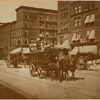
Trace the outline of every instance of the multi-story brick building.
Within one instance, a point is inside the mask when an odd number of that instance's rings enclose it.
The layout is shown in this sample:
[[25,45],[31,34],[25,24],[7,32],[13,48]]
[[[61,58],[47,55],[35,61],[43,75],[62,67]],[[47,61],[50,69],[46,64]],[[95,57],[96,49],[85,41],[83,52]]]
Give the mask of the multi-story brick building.
[[[70,10],[69,6],[70,8],[70,3],[66,1],[58,1],[58,28],[57,41],[59,43],[63,43],[63,41],[67,38],[70,44],[71,39],[70,41],[70,19],[69,21],[70,17]],[[69,46],[70,46],[70,45],[69,44]]]
[[[0,53],[2,49],[2,55],[3,53],[4,51],[4,54],[7,53],[10,49],[10,36],[11,28],[10,23],[3,23],[0,27]],[[6,52],[6,51],[7,51],[7,52]]]
[[[66,6],[69,5],[68,10],[67,8],[69,16],[68,19],[65,15],[65,19],[66,19],[68,20],[70,24],[68,24],[68,30],[70,31],[65,33],[67,38],[71,37],[70,38],[69,44],[71,44],[71,48],[72,48],[74,52],[85,52],[91,53],[91,52],[100,54],[100,33],[99,35],[100,29],[100,24],[99,26],[100,18],[100,2],[98,1],[71,1],[73,2],[67,1],[59,1],[58,4],[58,8],[61,8],[59,9],[58,9],[59,19],[62,20],[58,23],[61,25],[61,21],[64,20],[64,18],[60,17],[61,13],[62,14],[61,12],[63,8],[66,9],[63,7],[68,7]],[[74,51],[73,47],[74,48],[77,47],[78,47],[76,51]],[[58,39],[60,35],[58,33]],[[68,35],[67,37],[68,33],[70,34],[69,37]],[[61,33],[61,32],[62,31],[58,32]],[[59,29],[60,30],[62,27]],[[62,7],[60,6],[64,6]]]
[[35,43],[38,37],[39,37],[44,40],[45,39],[46,39],[48,43],[56,43],[57,26],[57,12],[56,10],[44,9],[40,8],[28,7],[24,6],[20,6],[20,7],[16,9],[16,18],[17,16],[16,22],[13,22],[11,26],[12,26],[11,29],[12,30],[11,35],[11,45],[12,47],[17,46],[24,45],[28,45],[32,39]]

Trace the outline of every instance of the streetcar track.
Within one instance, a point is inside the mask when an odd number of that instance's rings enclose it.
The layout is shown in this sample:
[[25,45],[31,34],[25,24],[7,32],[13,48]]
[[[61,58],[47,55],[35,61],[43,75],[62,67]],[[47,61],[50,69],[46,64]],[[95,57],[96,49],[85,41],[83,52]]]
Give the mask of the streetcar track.
[[[12,73],[4,70],[2,70],[3,72],[8,73],[19,76],[29,79],[30,79],[41,82],[51,86],[53,86],[66,90],[67,89],[68,90],[72,89],[72,90],[72,91],[76,91],[74,92],[79,93],[86,96],[93,98],[98,99],[97,97],[88,95],[88,94],[83,93],[79,91],[77,90],[80,89],[81,88],[75,87],[66,87],[68,88],[64,87],[50,83],[45,82],[34,78],[34,79],[31,77],[33,76],[28,76],[28,77],[24,75],[21,75],[20,73],[20,75],[16,73]],[[8,85],[12,87],[12,85],[11,85],[7,83]],[[73,90],[73,89],[74,88],[78,89],[76,90]],[[18,91],[19,89],[16,88]],[[70,90],[69,92],[71,92]],[[35,96],[34,98],[36,98]],[[1,70],[0,69],[0,71],[1,71]],[[24,73],[24,72],[23,71],[23,73]],[[26,74],[26,73],[25,72],[25,74]],[[16,87],[13,87],[14,88]],[[23,91],[22,90],[22,92],[23,92]],[[33,96],[32,95],[32,97],[33,97]]]

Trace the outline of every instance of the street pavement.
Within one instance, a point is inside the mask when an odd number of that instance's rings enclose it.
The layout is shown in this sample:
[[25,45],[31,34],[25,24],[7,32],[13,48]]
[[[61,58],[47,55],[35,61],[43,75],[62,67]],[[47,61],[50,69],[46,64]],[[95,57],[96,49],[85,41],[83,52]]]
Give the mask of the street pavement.
[[37,78],[39,77],[33,77],[30,75],[28,65],[25,68],[23,65],[19,65],[19,68],[13,68],[13,66],[12,66],[9,68],[7,67],[5,62],[4,61],[0,61],[0,81],[8,85],[8,87],[9,87],[15,91],[28,98],[48,99],[75,99],[95,99],[100,98],[100,85],[99,87],[100,81],[100,65],[96,66],[97,67],[91,66],[89,70],[76,70],[76,81],[65,81],[65,80],[61,83],[58,81],[51,81],[50,78],[42,79]]

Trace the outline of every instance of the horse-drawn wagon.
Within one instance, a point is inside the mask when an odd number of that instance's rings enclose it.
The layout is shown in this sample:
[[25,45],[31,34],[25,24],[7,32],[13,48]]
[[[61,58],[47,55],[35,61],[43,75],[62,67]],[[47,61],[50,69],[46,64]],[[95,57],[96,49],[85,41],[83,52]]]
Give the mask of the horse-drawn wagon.
[[43,51],[38,51],[30,53],[28,59],[29,57],[29,69],[32,76],[38,75],[40,78],[47,77],[48,75],[52,75],[49,73],[55,72],[56,69],[57,59],[56,59],[58,55],[57,52],[58,51],[53,50],[49,49],[51,50]]

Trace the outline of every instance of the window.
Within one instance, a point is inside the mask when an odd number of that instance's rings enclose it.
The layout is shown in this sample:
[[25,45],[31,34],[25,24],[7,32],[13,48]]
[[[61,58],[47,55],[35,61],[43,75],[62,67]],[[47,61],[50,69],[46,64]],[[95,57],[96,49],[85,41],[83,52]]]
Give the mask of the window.
[[79,26],[81,26],[81,18],[79,16],[78,20],[79,22]]
[[25,43],[25,45],[28,45],[28,40],[26,38]]
[[81,6],[79,6],[79,13],[80,13],[82,9],[81,10]]
[[60,43],[64,43],[63,42],[64,37],[62,36],[58,37],[60,38]]
[[39,19],[41,22],[43,20],[43,16],[40,16]]
[[95,8],[95,1],[91,1],[91,4],[92,8]]
[[76,6],[74,9],[76,14],[77,12],[78,14],[78,8]]
[[87,41],[88,40],[90,33],[90,31],[87,31],[86,36]]
[[26,32],[25,30],[25,36],[28,36],[29,35],[27,30]]
[[25,23],[25,28],[27,28],[28,27],[28,23]]
[[52,37],[56,37],[56,33],[51,34],[54,36]]
[[64,9],[62,9],[61,12],[61,17],[64,17],[68,15],[68,9],[66,8]]
[[23,16],[26,18],[24,19],[28,19],[29,18],[28,15]]
[[75,17],[74,22],[75,27],[79,26],[78,25],[78,21]]
[[87,10],[91,9],[90,8],[90,3],[91,2],[87,1]]
[[18,40],[18,45],[20,45],[20,40]]

